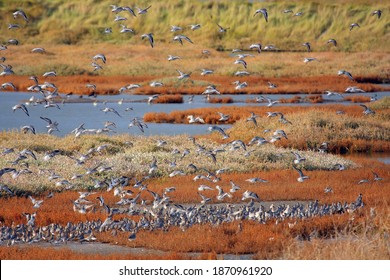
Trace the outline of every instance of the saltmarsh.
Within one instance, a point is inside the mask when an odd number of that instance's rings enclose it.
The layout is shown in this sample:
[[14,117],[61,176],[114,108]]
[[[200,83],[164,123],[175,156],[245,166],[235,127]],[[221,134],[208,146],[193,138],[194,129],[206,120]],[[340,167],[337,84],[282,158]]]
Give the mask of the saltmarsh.
[[[23,174],[14,179],[8,174],[2,176],[2,183],[6,184],[14,190],[38,193],[49,190],[62,190],[69,185],[56,186],[56,183],[62,180],[69,180],[72,189],[95,189],[96,182],[122,176],[136,177],[139,181],[143,176],[160,177],[168,177],[174,170],[179,170],[186,174],[205,174],[203,168],[211,172],[215,172],[219,169],[226,169],[225,173],[255,172],[288,169],[292,169],[292,164],[294,157],[291,149],[279,148],[270,143],[262,146],[248,146],[246,151],[241,148],[235,150],[228,142],[223,144],[207,139],[198,138],[195,142],[201,145],[207,150],[216,151],[216,163],[203,152],[198,152],[197,148],[187,136],[137,137],[127,135],[109,136],[93,136],[87,135],[76,139],[72,136],[61,138],[48,135],[25,135],[18,132],[1,132],[1,148],[14,148],[15,152],[0,156],[0,163],[1,167],[12,167],[12,163],[17,157],[17,153],[24,149],[29,149],[35,153],[37,161],[29,157],[22,161],[28,164],[28,169],[33,172],[29,174]],[[300,151],[298,152],[307,159],[298,166],[306,170],[334,170],[336,164],[342,164],[349,168],[357,167],[352,161],[330,154],[322,154],[312,151]],[[79,165],[74,158],[79,158],[91,148],[96,148],[102,145],[107,145],[103,151],[91,154],[84,164]],[[61,154],[44,161],[45,154],[57,149],[61,150]],[[87,170],[99,166],[111,169],[86,175]],[[158,168],[153,172],[149,174],[150,166],[155,158]],[[164,147],[157,144],[159,139],[164,139],[167,143]],[[187,166],[192,163],[201,170],[196,171]],[[82,178],[71,180],[73,175],[82,174]],[[49,180],[49,178],[54,172],[59,178]],[[188,154],[183,155],[186,149]],[[23,167],[16,166],[18,170]],[[173,162],[177,166],[172,166]]]

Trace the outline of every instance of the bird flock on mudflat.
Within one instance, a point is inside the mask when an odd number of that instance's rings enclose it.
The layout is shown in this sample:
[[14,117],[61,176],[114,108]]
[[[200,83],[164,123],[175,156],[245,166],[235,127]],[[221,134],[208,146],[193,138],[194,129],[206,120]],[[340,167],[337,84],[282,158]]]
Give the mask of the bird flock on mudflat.
[[[134,240],[139,230],[161,230],[168,231],[170,227],[180,227],[183,231],[196,224],[207,224],[218,225],[239,220],[251,220],[263,224],[271,220],[279,222],[289,219],[298,220],[318,216],[352,213],[364,206],[362,194],[358,194],[357,199],[352,202],[339,202],[328,204],[320,204],[317,200],[304,203],[281,204],[277,206],[273,204],[268,209],[259,203],[262,201],[257,193],[247,190],[241,192],[240,203],[232,204],[228,201],[242,189],[238,184],[230,180],[230,190],[226,191],[220,185],[222,174],[229,171],[223,168],[213,171],[191,164],[186,168],[196,174],[193,181],[203,180],[197,190],[200,202],[193,204],[179,204],[172,201],[170,195],[176,191],[176,187],[167,188],[160,194],[148,189],[148,181],[158,172],[160,163],[154,157],[141,179],[124,175],[98,180],[94,175],[109,172],[113,167],[101,163],[85,168],[85,174],[76,174],[71,178],[65,178],[54,170],[40,170],[38,176],[47,176],[48,181],[54,181],[58,191],[77,190],[73,181],[88,178],[94,180],[93,191],[79,191],[79,197],[72,202],[74,211],[82,215],[87,213],[100,211],[106,214],[106,219],[61,225],[54,223],[44,226],[36,225],[36,216],[42,214],[38,211],[42,205],[48,203],[55,194],[51,192],[43,199],[26,194],[36,212],[23,214],[27,221],[23,224],[0,227],[0,244],[35,243],[45,241],[57,244],[72,241],[87,242],[96,241],[95,232],[111,231],[114,236],[118,231],[128,232],[130,241]],[[230,141],[221,149],[205,147],[191,138],[192,146],[182,152],[172,150],[182,158],[195,151],[198,156],[206,158],[215,164],[218,160],[218,153],[241,150],[243,157],[248,157],[253,151],[248,147],[257,147],[284,139],[288,140],[288,134],[282,129],[276,129],[268,139],[258,136],[245,143],[239,139],[231,139],[230,134],[218,125],[208,126],[208,131],[219,133],[223,140]],[[0,156],[16,155],[10,166],[0,168],[0,180],[9,175],[14,181],[20,176],[33,173],[26,160],[30,158],[37,162],[36,151],[25,149],[19,151],[15,148],[5,148]],[[35,83],[26,90],[42,93],[42,98],[30,98],[28,105],[44,104],[45,108],[62,109],[58,103],[59,93],[58,87],[54,83],[46,81],[40,85],[37,75],[29,78]],[[242,69],[235,72],[235,76],[242,78],[249,75],[247,57],[254,57],[264,51],[273,51],[278,49],[272,45],[263,46],[258,42],[249,45],[250,55],[239,48],[231,50],[235,58],[233,63]],[[111,5],[111,12],[115,14],[114,22],[119,22],[120,32],[134,34],[134,30],[123,24],[127,19],[123,13],[127,13],[132,17],[145,16],[153,6],[143,8]],[[82,166],[93,157],[102,153],[110,145],[104,144],[78,156],[66,154],[60,149],[49,151],[42,156],[42,160],[47,162],[58,156],[71,158],[77,166]],[[116,122],[106,121],[103,128],[88,129],[83,122],[71,132],[75,135],[75,140],[85,134],[96,134],[114,132]],[[302,164],[307,159],[294,151],[291,156],[292,166],[299,176],[296,181],[300,183],[310,179],[302,170]],[[175,34],[172,40],[183,46],[195,43],[186,35],[180,33],[185,29],[174,24],[170,30]],[[101,52],[90,58],[93,71],[101,71],[108,62],[107,57]],[[102,193],[93,202],[87,198],[103,190],[119,199],[114,206],[106,204]],[[40,115],[45,124],[49,135],[59,130],[59,122]],[[148,126],[142,119],[135,116],[127,126],[139,128],[143,133]],[[154,49],[158,48],[153,32],[143,34],[139,37]],[[266,118],[279,117],[280,124],[288,126],[292,123],[282,113],[269,111]],[[253,18],[263,17],[267,25],[271,16],[266,8],[255,9]],[[15,74],[12,66],[4,64],[5,58],[2,58],[0,77]],[[0,189],[2,196],[14,196],[16,190],[0,182]],[[124,114],[111,107],[100,108],[100,112],[123,118]],[[24,10],[18,10],[13,13],[14,20],[20,19],[28,25],[29,19]],[[29,111],[26,104],[20,103],[12,107],[13,112],[20,111],[30,118]],[[261,96],[255,101],[267,103],[266,107],[272,107],[281,101]],[[207,96],[222,93],[213,85],[208,85],[201,94]],[[256,129],[258,126],[258,115],[251,113],[245,121]],[[118,89],[120,93],[136,90],[140,88],[140,84],[129,84]],[[192,73],[176,69],[178,80],[189,80]],[[251,184],[267,184],[269,181],[255,176],[245,180]],[[191,174],[187,170],[175,169],[167,176],[173,177]],[[238,80],[233,83],[237,92],[248,86],[248,82]],[[200,116],[188,115],[188,123],[206,123]],[[31,125],[26,125],[21,128],[22,133],[36,134],[36,129]],[[56,71],[51,70],[44,73],[42,77],[54,80],[57,75]],[[364,115],[376,114],[367,105],[361,104]],[[218,112],[220,123],[228,121],[231,115]],[[328,153],[328,145],[325,141],[318,149],[318,153]],[[31,53],[46,54],[45,47],[32,48]],[[343,75],[354,81],[352,74],[345,70],[339,70],[337,75]],[[216,27],[219,33],[229,32],[230,27],[224,27],[217,23]],[[296,17],[303,16],[301,11],[284,10],[285,15],[291,13]],[[201,69],[201,76],[213,75],[214,69]],[[197,22],[189,26],[191,31],[199,30],[203,26]],[[86,88],[94,95],[97,85],[87,83]],[[17,90],[11,81],[1,85],[2,89],[9,88]],[[159,81],[152,81],[149,87],[163,87],[163,83]],[[151,95],[146,102],[151,105],[160,95]],[[13,23],[8,25],[8,29],[20,29],[22,24]],[[306,42],[301,45],[309,52],[313,51],[310,42]],[[357,23],[352,23],[349,28],[352,33],[361,26]],[[168,61],[181,60],[180,56],[169,54]],[[158,147],[166,146],[168,142],[161,138],[157,143]],[[384,180],[372,170],[375,183]],[[348,87],[347,92],[363,92],[357,87]],[[337,41],[331,37],[326,43],[338,47]],[[319,60],[313,57],[306,57],[303,63],[308,63]],[[379,9],[371,13],[380,20],[382,13]],[[116,31],[111,27],[106,27],[103,33],[110,34]],[[345,170],[345,165],[336,164],[334,170]],[[323,191],[329,194],[333,193],[333,189],[328,185]],[[168,163],[173,169],[177,166],[176,159]],[[278,85],[268,82],[269,88],[274,89]],[[127,215],[125,218],[116,218],[117,213]],[[366,178],[356,183],[363,184],[370,181]],[[202,54],[209,56],[209,50],[202,50]],[[14,39],[8,43],[17,45],[18,41]],[[339,94],[327,90],[326,95]],[[141,198],[141,194],[147,195],[150,199]],[[0,50],[7,50],[7,46],[2,45]],[[131,217],[140,217],[137,222]],[[134,109],[126,108],[125,112]]]

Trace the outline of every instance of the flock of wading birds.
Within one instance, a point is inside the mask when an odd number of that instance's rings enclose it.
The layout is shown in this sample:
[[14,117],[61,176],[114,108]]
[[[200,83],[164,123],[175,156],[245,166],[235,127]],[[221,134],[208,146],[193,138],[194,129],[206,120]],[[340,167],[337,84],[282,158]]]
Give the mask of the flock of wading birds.
[[[109,144],[103,144],[78,157],[66,154],[60,148],[37,156],[37,152],[27,149],[18,151],[14,148],[4,148],[1,157],[15,155],[15,159],[9,162],[11,166],[0,169],[0,181],[3,176],[11,176],[16,183],[19,176],[31,175],[44,176],[51,182],[55,180],[55,189],[61,191],[77,189],[72,181],[90,179],[95,182],[90,191],[79,191],[79,197],[72,202],[74,211],[81,214],[90,212],[103,211],[107,216],[104,221],[96,220],[62,225],[55,223],[43,226],[36,224],[36,218],[43,203],[49,203],[55,192],[51,191],[44,197],[34,198],[32,193],[18,193],[16,188],[0,183],[1,196],[25,195],[29,197],[36,212],[24,214],[27,223],[0,226],[0,244],[36,243],[43,241],[60,244],[70,241],[89,242],[96,240],[95,232],[111,231],[114,236],[120,231],[128,232],[128,240],[134,240],[139,230],[161,230],[168,231],[170,227],[180,227],[183,231],[195,224],[208,224],[217,225],[238,220],[252,220],[263,224],[272,219],[277,223],[287,219],[289,227],[293,227],[300,219],[353,212],[364,206],[361,193],[354,202],[339,202],[328,204],[319,204],[318,200],[306,203],[284,203],[277,206],[273,204],[267,209],[259,203],[260,199],[256,193],[248,190],[242,192],[242,201],[250,201],[246,203],[229,203],[228,199],[241,190],[239,185],[230,180],[231,189],[225,192],[219,185],[212,187],[208,185],[218,184],[226,168],[211,171],[192,163],[187,166],[187,172],[177,169],[170,173],[169,177],[191,174],[195,174],[194,181],[205,181],[198,188],[200,203],[186,205],[172,202],[170,194],[175,192],[175,187],[165,188],[161,195],[148,189],[148,180],[154,177],[159,167],[155,156],[145,172],[146,175],[139,179],[127,176],[107,176],[112,167],[105,165],[101,162],[92,167],[86,168],[84,173],[76,174],[67,180],[53,169],[30,170],[30,165],[37,165],[38,157],[42,156],[42,161],[51,161],[54,157],[63,156],[72,158],[77,166],[82,166],[96,156],[103,155]],[[207,147],[198,143],[195,138],[190,137],[190,146],[182,152],[173,149],[180,159],[192,153],[216,163],[218,153],[242,150],[243,157],[249,157],[251,153],[247,148],[259,146],[277,141],[288,136],[283,129],[277,129],[268,140],[257,135],[247,144],[238,139],[230,141],[221,148]],[[58,88],[54,83],[46,81],[40,85],[37,76],[31,76],[35,83],[26,90],[42,93],[42,98],[37,99],[33,97],[25,104],[17,104],[12,108],[14,112],[20,109],[29,117],[27,105],[44,104],[45,108],[61,108],[58,104]],[[127,21],[126,17],[119,15],[127,12],[134,17],[147,14],[151,6],[144,9],[137,7],[138,12],[131,8],[111,5],[112,12],[116,14],[114,21],[119,22]],[[111,127],[117,127],[114,122],[106,121],[103,129],[86,129],[83,124],[74,129],[75,138],[92,133],[98,134],[112,131]],[[245,53],[240,49],[234,49],[237,58],[233,64],[242,65],[245,70],[236,71],[235,76],[245,76],[250,74],[247,70],[248,65],[244,58],[254,55]],[[309,179],[299,167],[306,159],[297,152],[292,152],[293,168],[299,173],[298,182]],[[105,64],[107,60],[105,54],[98,54],[93,57],[92,66],[95,72],[104,68],[98,62]],[[58,131],[58,122],[45,117],[40,118],[47,123],[48,134]],[[274,45],[264,46],[256,42],[248,47],[259,53],[263,50],[276,50]],[[115,205],[106,205],[102,189],[118,198]],[[279,121],[284,125],[291,124],[281,112],[267,112],[269,118],[279,116]],[[148,126],[140,118],[134,118],[128,126],[137,126],[142,132]],[[208,127],[210,131],[217,131],[225,140],[230,138],[227,132],[218,125]],[[11,65],[0,64],[3,69],[0,76],[15,75]],[[23,10],[17,10],[12,14],[15,19],[21,18],[28,24],[29,18]],[[177,34],[172,39],[183,45],[185,41],[193,43],[187,35]],[[140,84],[131,84],[118,89],[120,93],[141,88]],[[153,33],[146,33],[140,37],[149,41],[151,48],[155,46]],[[215,85],[209,85],[202,94],[220,94]],[[268,23],[268,10],[263,8],[255,11],[254,17],[260,13]],[[35,128],[30,125],[22,126],[21,132],[36,134]],[[253,184],[267,183],[267,180],[256,177],[245,180]],[[235,81],[236,89],[240,90],[248,86],[247,82]],[[279,101],[260,97],[259,102],[266,100],[269,108]],[[179,74],[178,79],[189,79],[191,74],[176,70]],[[189,123],[204,122],[200,117],[188,116]],[[132,29],[122,24],[120,33],[135,33]],[[362,104],[364,115],[376,114],[373,110]],[[246,119],[257,127],[257,115],[253,114]],[[318,149],[318,153],[326,153],[329,145],[325,142]],[[12,82],[1,84],[2,89],[16,89]],[[284,13],[299,17],[303,13],[285,9]],[[351,73],[341,69],[337,75],[344,75],[353,81]],[[107,107],[100,110],[122,116],[113,108]],[[44,78],[57,76],[56,71],[49,71],[43,74]],[[8,25],[8,29],[21,29],[21,24],[13,23]],[[170,30],[176,34],[184,29],[178,26],[172,26]],[[32,49],[32,53],[46,53],[45,49],[40,47]],[[209,69],[202,69],[201,75],[211,75],[214,71]],[[220,122],[228,121],[229,115],[220,113]],[[347,92],[363,92],[357,87],[348,87]],[[160,147],[168,145],[167,141],[160,139],[156,145]],[[377,173],[373,172],[373,180],[379,182],[383,180]],[[194,24],[189,27],[193,31],[201,29],[201,24]],[[92,89],[92,97],[97,86],[93,84],[86,84],[87,88]],[[102,181],[95,178],[94,174],[107,174]],[[179,60],[179,56],[169,55],[168,61]],[[162,82],[154,81],[149,86],[164,86]],[[345,169],[344,165],[338,164],[333,168],[340,171]],[[150,105],[159,96],[154,95],[147,100]],[[357,23],[351,23],[350,31],[361,26]],[[12,38],[7,44],[18,45],[18,40]],[[304,59],[305,64],[313,61],[317,58],[309,57]],[[221,34],[229,30],[217,24]],[[332,187],[325,187],[324,193],[333,193]],[[336,39],[329,39],[327,43],[337,46]],[[382,12],[377,10],[372,13],[380,19]],[[113,32],[112,27],[104,29],[105,35]],[[311,46],[309,42],[303,44],[311,53]],[[216,190],[216,198],[206,196]],[[98,194],[94,202],[88,199],[94,194]],[[126,214],[126,218],[117,218],[116,214]],[[368,183],[369,179],[362,179],[358,184]],[[202,50],[203,55],[210,55],[210,51]],[[7,50],[7,45],[1,45],[0,50]],[[177,166],[175,159],[171,164],[173,169]],[[276,88],[275,84],[269,82],[269,87]],[[339,94],[327,90],[328,95]],[[134,144],[128,142],[129,149]],[[7,58],[1,57],[3,63]],[[131,219],[137,215],[139,219]]]

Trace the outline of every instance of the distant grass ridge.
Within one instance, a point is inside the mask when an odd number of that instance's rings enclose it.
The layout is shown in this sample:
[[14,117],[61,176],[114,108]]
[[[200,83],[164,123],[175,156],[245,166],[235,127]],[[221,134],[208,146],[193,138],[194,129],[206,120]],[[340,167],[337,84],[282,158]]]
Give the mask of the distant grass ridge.
[[[188,35],[194,43],[217,49],[248,48],[250,44],[260,42],[264,45],[273,44],[283,50],[305,51],[302,43],[311,42],[313,50],[321,51],[332,49],[343,51],[389,51],[389,20],[390,2],[382,1],[374,4],[369,1],[343,1],[335,3],[331,1],[268,2],[264,3],[222,0],[218,1],[138,1],[137,5],[142,8],[153,5],[147,14],[134,17],[127,12],[121,12],[120,15],[126,17],[126,21],[114,22],[115,16],[110,6],[114,2],[93,0],[79,1],[51,0],[33,1],[21,0],[17,1],[5,0],[0,4],[1,34],[0,39],[4,42],[15,37],[22,44],[52,43],[61,44],[77,44],[103,42],[137,44],[141,42],[140,34],[151,32],[155,33],[156,47],[162,42],[176,44],[172,39],[171,24],[183,27],[182,33]],[[18,9],[23,9],[31,20],[26,24],[21,18],[13,19],[12,12]],[[267,8],[269,16],[268,24],[261,14],[253,15],[258,8]],[[130,33],[123,34],[119,32],[121,23],[135,30],[135,35]],[[303,12],[302,16],[294,16],[290,13],[282,13],[286,8],[298,12]],[[201,30],[190,31],[189,24],[202,24]],[[217,23],[229,29],[225,34],[218,33]],[[338,41],[337,48],[325,43],[332,37]],[[22,29],[8,29],[8,23],[19,23]],[[380,19],[370,14],[377,9],[381,9],[383,13]],[[128,1],[115,1],[117,6],[129,6]],[[103,32],[106,27],[112,27],[113,33],[108,35]],[[349,25],[356,22],[360,27],[350,31]]]

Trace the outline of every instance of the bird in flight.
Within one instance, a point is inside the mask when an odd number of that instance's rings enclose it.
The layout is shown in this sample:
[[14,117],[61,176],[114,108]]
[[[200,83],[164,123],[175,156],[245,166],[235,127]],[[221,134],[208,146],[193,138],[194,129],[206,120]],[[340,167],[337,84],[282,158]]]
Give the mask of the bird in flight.
[[381,10],[375,10],[374,13],[373,11],[371,15],[377,15],[377,18],[380,19],[382,12]]
[[146,33],[148,34],[143,34],[141,37],[141,39],[147,38],[149,41],[152,48],[154,47],[154,42],[153,33]]
[[341,75],[345,75],[347,77],[351,80],[355,80],[354,79],[351,74],[350,72],[343,70],[339,70],[338,73],[339,77]]
[[264,8],[256,10],[254,16],[255,16],[260,13],[263,14],[263,15],[267,23],[268,21],[268,14],[267,9]]
[[217,23],[217,24],[219,28],[219,32],[222,33],[226,33],[229,28],[230,30],[230,27],[226,28],[223,27]]
[[353,28],[356,27],[360,28],[360,25],[357,23],[352,23],[350,26],[350,30],[351,32]]

